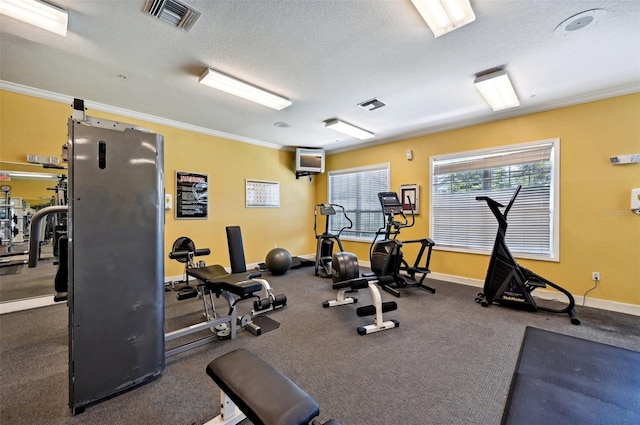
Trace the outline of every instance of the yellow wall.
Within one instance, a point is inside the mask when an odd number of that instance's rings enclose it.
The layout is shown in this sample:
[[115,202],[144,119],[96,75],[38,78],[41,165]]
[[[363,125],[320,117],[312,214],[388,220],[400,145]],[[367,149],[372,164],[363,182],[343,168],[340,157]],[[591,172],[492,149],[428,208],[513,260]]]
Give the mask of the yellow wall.
[[[327,171],[386,162],[391,164],[391,188],[396,191],[401,184],[417,184],[421,186],[420,211],[415,227],[403,231],[403,239],[429,236],[429,194],[430,182],[429,157],[433,156],[560,137],[561,141],[560,190],[560,262],[521,260],[521,264],[564,287],[576,295],[582,295],[593,286],[591,271],[601,272],[601,283],[599,288],[589,293],[589,297],[640,305],[640,217],[630,212],[630,189],[640,187],[640,164],[611,166],[608,157],[621,154],[640,153],[640,94],[633,94],[530,115],[333,155],[328,156]],[[488,263],[488,256],[440,251],[434,251],[430,269],[434,272],[483,280]],[[345,249],[354,252],[361,259],[368,259],[368,244],[345,241]],[[317,199],[326,199],[326,174],[317,179]],[[414,151],[414,160],[408,162],[404,154],[408,148]]]
[[[166,192],[175,196],[175,171],[188,171],[209,174],[209,218],[205,220],[178,220],[174,219],[175,209],[166,212],[165,239],[165,253],[170,252],[174,240],[181,236],[189,236],[199,248],[209,247],[213,251],[209,257],[200,257],[210,264],[229,265],[225,226],[234,225],[241,226],[247,263],[263,262],[266,255],[275,245],[286,248],[292,255],[308,254],[315,251],[315,241],[313,235],[313,207],[315,203],[315,186],[306,179],[295,180],[293,153],[238,142],[125,117],[89,110],[88,115],[140,125],[164,136]],[[24,162],[28,153],[59,157],[62,145],[67,141],[67,120],[71,113],[70,105],[0,90],[1,125],[0,156],[1,161]],[[247,178],[280,182],[280,208],[245,208],[245,182]],[[175,261],[166,259],[165,275],[170,276],[183,274],[183,265]],[[15,190],[12,196],[21,196]],[[29,171],[42,171],[38,169],[29,168]]]
[[[388,162],[391,166],[391,186],[394,191],[402,184],[417,184],[421,186],[420,211],[414,228],[405,230],[404,239],[429,236],[429,160],[432,156],[559,137],[561,141],[560,224],[560,262],[521,260],[522,264],[566,288],[576,295],[582,295],[593,286],[591,271],[600,271],[602,281],[599,288],[589,293],[589,297],[640,305],[640,218],[629,211],[630,189],[640,187],[640,165],[610,166],[609,156],[640,152],[640,93],[580,105],[327,156],[327,171]],[[87,111],[91,115],[141,125],[165,136],[165,181],[167,192],[175,195],[175,170],[208,173],[210,182],[210,207],[208,220],[174,220],[174,209],[166,213],[165,252],[169,252],[173,241],[180,236],[189,236],[201,247],[210,247],[214,254],[204,259],[209,263],[229,264],[224,226],[241,225],[247,262],[260,262],[275,244],[286,248],[295,256],[315,252],[313,233],[313,205],[326,200],[326,174],[317,176],[312,184],[306,179],[295,180],[292,153],[232,141],[95,111]],[[61,145],[66,141],[66,121],[72,110],[69,105],[0,90],[0,161],[24,161],[27,152],[59,157]],[[431,264],[433,272],[483,280],[489,256],[435,251]],[[279,181],[281,186],[281,208],[246,209],[244,205],[244,184],[246,178]],[[363,262],[368,260],[368,244],[345,241],[345,249],[355,253]],[[166,275],[182,274],[181,263],[166,260]],[[414,150],[414,161],[406,161],[406,149]]]

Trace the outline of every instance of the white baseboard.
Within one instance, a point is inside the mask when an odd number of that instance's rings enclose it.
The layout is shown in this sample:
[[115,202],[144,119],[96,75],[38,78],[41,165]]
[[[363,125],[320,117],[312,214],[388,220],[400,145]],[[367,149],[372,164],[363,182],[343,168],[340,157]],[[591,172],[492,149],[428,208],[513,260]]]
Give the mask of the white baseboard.
[[54,302],[54,295],[49,295],[45,296],[29,298],[13,301],[9,301],[0,303],[0,314],[2,314],[31,309],[53,305],[58,304],[62,305],[66,305],[66,302],[60,302],[58,303]]
[[184,275],[175,275],[173,276],[165,276],[164,280],[165,284],[168,284],[174,282],[182,281],[185,277]]
[[[577,306],[582,306],[584,301],[584,306],[605,310],[640,316],[640,305],[629,304],[595,298],[585,298],[582,296],[573,294]],[[456,283],[482,288],[484,284],[483,280],[468,278],[459,276],[436,273],[430,273],[429,277],[433,279]],[[567,298],[559,297],[560,292],[543,289],[538,289],[534,292],[536,297],[546,300],[558,300],[562,301]]]
[[483,287],[484,281],[477,279],[469,278],[455,275],[451,275],[433,272],[427,276],[432,279],[439,280],[448,282],[455,283],[481,288]]

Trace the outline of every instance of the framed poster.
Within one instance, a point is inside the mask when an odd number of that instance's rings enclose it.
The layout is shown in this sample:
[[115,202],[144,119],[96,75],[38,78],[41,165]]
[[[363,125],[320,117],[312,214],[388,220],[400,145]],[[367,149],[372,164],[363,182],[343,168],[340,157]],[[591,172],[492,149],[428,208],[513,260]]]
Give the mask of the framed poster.
[[280,191],[279,182],[275,181],[270,181],[246,179],[246,208],[257,207],[280,207]]
[[400,196],[403,207],[403,211],[410,214],[413,208],[413,214],[415,215],[419,214],[419,186],[414,184],[410,185],[400,185]]
[[176,171],[176,219],[206,219],[208,216],[208,175],[191,172]]

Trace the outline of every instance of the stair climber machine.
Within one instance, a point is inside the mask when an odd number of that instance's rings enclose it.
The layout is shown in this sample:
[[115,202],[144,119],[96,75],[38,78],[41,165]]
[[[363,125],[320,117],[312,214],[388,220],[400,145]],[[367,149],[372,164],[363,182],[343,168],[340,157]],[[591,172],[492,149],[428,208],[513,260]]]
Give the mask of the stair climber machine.
[[[400,293],[397,288],[416,287],[435,293],[435,289],[425,284],[424,280],[430,272],[429,268],[434,241],[428,238],[401,241],[397,239],[402,229],[409,228],[415,225],[414,206],[409,200],[411,224],[404,212],[403,205],[396,192],[379,192],[378,196],[385,220],[384,226],[378,230],[370,248],[370,262],[372,272],[379,277],[386,277],[385,282],[381,287],[386,291],[400,298]],[[405,259],[401,248],[407,244],[420,244],[419,252],[412,266]],[[423,256],[425,259],[424,264],[420,266]],[[378,240],[381,235],[384,239]]]
[[[332,259],[334,244],[334,240],[337,244],[340,252],[344,251],[340,238],[341,233],[345,230],[352,228],[353,224],[347,215],[343,206],[337,204],[325,203],[315,205],[314,214],[314,232],[317,242],[315,266],[315,275],[327,278],[332,277]],[[338,209],[340,216],[339,223],[344,226],[336,233],[330,233],[330,217],[337,215],[336,209]],[[325,228],[322,234],[317,234],[318,212],[325,217]]]
[[[571,293],[550,281],[519,265],[509,250],[505,241],[507,226],[507,215],[521,189],[519,184],[506,207],[494,200],[486,196],[476,197],[477,201],[485,201],[498,221],[498,229],[482,293],[478,294],[475,301],[485,307],[496,304],[518,309],[536,312],[537,310],[555,313],[568,313],[572,324],[579,325],[580,321],[574,312],[575,300]],[[536,288],[544,288],[548,285],[558,290],[568,298],[568,304],[563,308],[556,309],[537,305],[531,294]],[[503,213],[499,208],[504,208]]]

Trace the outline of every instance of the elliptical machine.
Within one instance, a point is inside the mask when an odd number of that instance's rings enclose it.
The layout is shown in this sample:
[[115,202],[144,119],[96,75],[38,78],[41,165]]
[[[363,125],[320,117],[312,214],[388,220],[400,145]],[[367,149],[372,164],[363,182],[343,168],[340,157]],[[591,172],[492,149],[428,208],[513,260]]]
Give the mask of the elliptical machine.
[[[435,289],[425,284],[424,280],[430,271],[429,267],[433,247],[436,243],[429,238],[401,241],[396,238],[402,229],[411,227],[415,224],[414,205],[409,201],[411,212],[411,224],[405,214],[397,193],[393,192],[379,192],[378,196],[385,219],[385,225],[378,230],[370,247],[370,262],[372,271],[377,277],[390,276],[391,282],[381,285],[384,290],[400,298],[400,292],[395,288],[401,288],[413,286],[435,293]],[[402,245],[412,243],[420,243],[420,250],[412,266],[403,257]],[[425,263],[421,267],[420,263],[426,252]],[[402,221],[396,221],[397,216],[401,217]],[[378,236],[383,236],[384,240],[378,240]]]
[[[353,224],[347,215],[343,206],[336,204],[326,203],[316,204],[314,211],[314,232],[317,242],[315,265],[315,275],[327,278],[332,277],[332,260],[334,241],[338,243],[339,253],[344,251],[340,238],[342,232],[347,229],[351,229]],[[330,233],[329,225],[330,217],[336,215],[336,207],[345,218],[345,226],[341,228],[337,234]],[[325,217],[325,228],[322,234],[317,233],[318,212]]]
[[[518,185],[507,207],[486,196],[475,197],[477,201],[485,201],[498,221],[498,230],[484,284],[483,292],[478,294],[475,301],[485,307],[495,303],[503,306],[535,312],[539,310],[554,313],[568,313],[572,324],[579,325],[580,321],[574,312],[575,300],[571,293],[550,281],[519,265],[509,250],[505,241],[507,226],[507,215],[521,189],[521,185]],[[556,309],[537,305],[531,294],[536,288],[545,288],[547,284],[564,294],[568,299],[568,305],[561,309]],[[504,208],[504,212],[500,212],[500,208]]]

